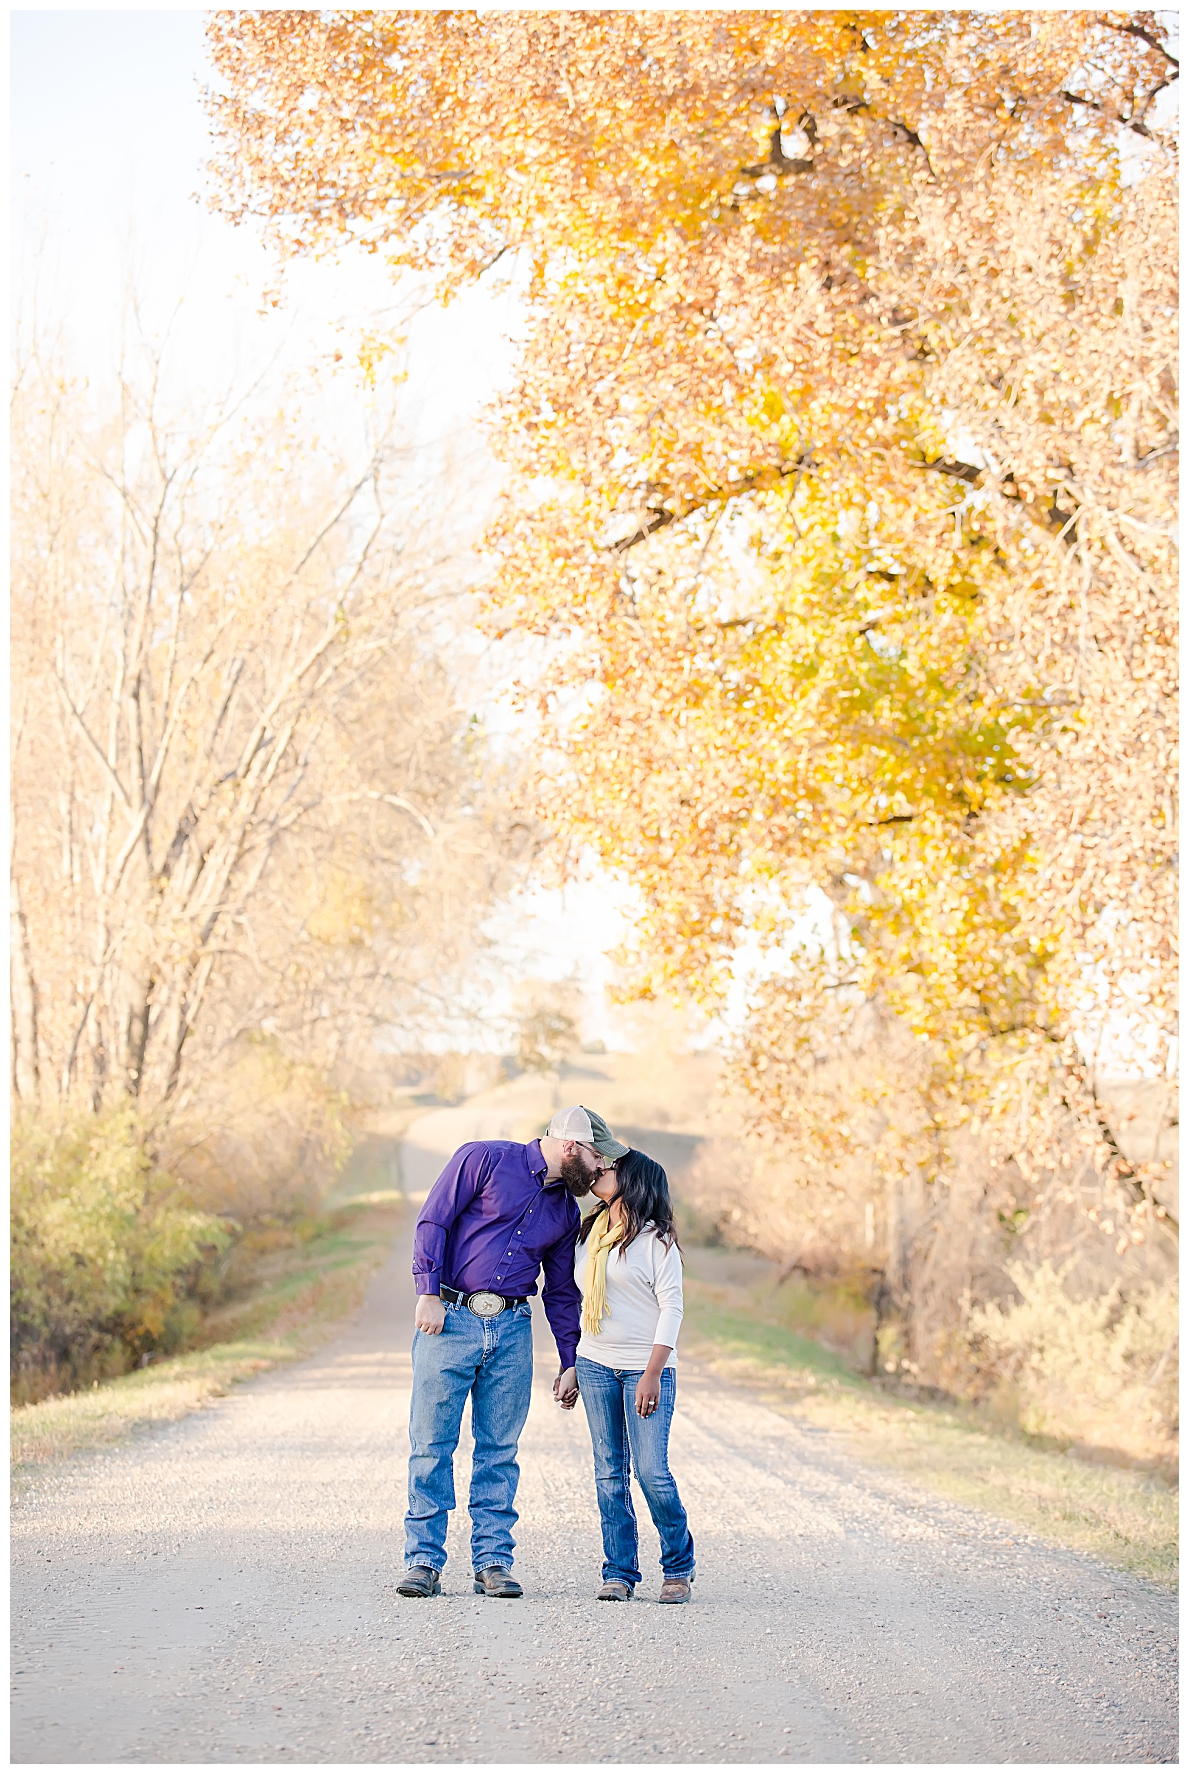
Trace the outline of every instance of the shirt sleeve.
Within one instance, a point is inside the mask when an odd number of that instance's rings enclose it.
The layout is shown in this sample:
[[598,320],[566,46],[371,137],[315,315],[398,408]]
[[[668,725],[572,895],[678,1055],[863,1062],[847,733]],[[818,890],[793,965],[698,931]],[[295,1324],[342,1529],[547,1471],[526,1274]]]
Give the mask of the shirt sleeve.
[[654,1343],[675,1349],[683,1317],[683,1275],[681,1255],[675,1243],[666,1250],[658,1238],[656,1247],[655,1294],[660,1311],[654,1338]]
[[449,1161],[431,1190],[419,1214],[414,1232],[412,1272],[419,1295],[440,1295],[444,1257],[448,1235],[459,1215],[475,1198],[487,1177],[487,1148],[479,1142],[460,1147]]
[[582,1296],[575,1279],[574,1266],[574,1250],[578,1227],[576,1223],[573,1228],[549,1247],[544,1254],[542,1298],[545,1313],[555,1338],[563,1370],[574,1366],[580,1333]]

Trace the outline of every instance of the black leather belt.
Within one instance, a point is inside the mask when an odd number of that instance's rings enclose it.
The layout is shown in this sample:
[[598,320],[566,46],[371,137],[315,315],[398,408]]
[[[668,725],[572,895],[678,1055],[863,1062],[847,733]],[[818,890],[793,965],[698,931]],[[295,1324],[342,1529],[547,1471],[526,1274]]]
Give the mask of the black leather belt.
[[452,1288],[440,1286],[440,1297],[448,1303],[465,1305],[474,1315],[484,1318],[492,1318],[508,1308],[527,1303],[527,1296],[509,1297],[490,1290],[481,1290],[467,1294]]

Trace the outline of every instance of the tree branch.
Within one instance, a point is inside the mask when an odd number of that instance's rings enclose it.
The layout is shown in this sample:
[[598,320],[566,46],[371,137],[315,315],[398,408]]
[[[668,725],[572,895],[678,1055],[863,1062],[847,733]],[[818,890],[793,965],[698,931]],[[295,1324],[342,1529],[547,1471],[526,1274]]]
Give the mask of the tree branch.
[[101,765],[110,782],[127,810],[132,812],[132,802],[112,764],[91,733],[79,710],[74,705],[61,672],[55,668],[55,678],[66,705],[88,744]]
[[[1143,120],[1149,105],[1159,91],[1169,86],[1179,76],[1175,75],[1169,80],[1162,81],[1147,98],[1139,115],[1124,116],[1116,113],[1112,121],[1146,139],[1154,139],[1151,131]],[[1110,110],[1100,102],[1062,89],[1059,96],[1074,105],[1094,110],[1107,117],[1111,116]]]
[[779,176],[785,173],[801,174],[812,170],[815,164],[813,159],[789,157],[785,155],[782,143],[782,124],[779,119],[771,132],[767,159],[764,163],[739,168],[741,176],[756,177],[772,174]]
[[1163,44],[1144,28],[1134,23],[1118,24],[1108,19],[1098,21],[1105,24],[1106,28],[1120,34],[1130,35],[1143,41],[1168,61],[1171,65],[1179,70],[1179,61]]
[[974,465],[947,458],[941,458],[931,462],[927,461],[914,462],[909,465],[915,468],[936,472],[959,479],[972,485],[976,483],[985,470]]
[[690,502],[684,508],[675,511],[663,506],[651,507],[649,517],[631,534],[609,545],[612,551],[621,553],[635,546],[671,523],[684,520],[715,504],[725,504],[734,498],[747,493],[766,490],[779,484],[784,479],[812,466],[811,456],[806,454],[793,463],[757,470],[726,488],[713,488],[707,496]]
[[393,794],[368,789],[365,793],[367,798],[389,804],[410,814],[421,826],[428,838],[432,841],[436,836],[434,828],[428,818],[404,798]]

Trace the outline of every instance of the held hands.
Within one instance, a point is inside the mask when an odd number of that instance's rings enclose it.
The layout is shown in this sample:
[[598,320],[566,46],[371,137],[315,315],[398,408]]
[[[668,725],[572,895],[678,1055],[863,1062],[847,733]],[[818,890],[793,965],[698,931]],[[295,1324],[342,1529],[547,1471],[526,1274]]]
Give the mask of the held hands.
[[415,1328],[427,1335],[440,1334],[444,1326],[445,1318],[445,1307],[439,1296],[427,1295],[417,1297],[415,1316]]
[[554,1381],[553,1392],[555,1399],[563,1410],[571,1410],[575,1407],[579,1394],[575,1367],[571,1367],[561,1371]]

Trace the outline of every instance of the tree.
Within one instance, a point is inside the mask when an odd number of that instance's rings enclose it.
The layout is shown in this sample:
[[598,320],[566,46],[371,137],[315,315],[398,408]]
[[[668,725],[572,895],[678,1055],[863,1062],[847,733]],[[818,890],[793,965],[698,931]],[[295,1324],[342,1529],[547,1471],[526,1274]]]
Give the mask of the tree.
[[393,1021],[434,1023],[479,940],[478,927],[507,874],[516,839],[495,800],[499,785],[445,656],[463,594],[442,533],[428,528],[398,477],[399,451],[382,436],[353,470],[300,439],[297,422],[221,411],[171,417],[161,360],[131,352],[110,407],[32,349],[21,366],[14,407],[13,776],[14,1086],[26,1104],[104,1107],[131,1100],[161,1137],[208,1148],[230,1130],[213,1110],[236,1100],[229,1072],[249,1066],[258,1092],[293,1096],[295,1164],[312,1165],[309,1137],[336,1143],[327,1090],[342,1089]]
[[[323,12],[218,15],[211,40],[226,94],[213,100],[228,213],[263,217],[287,251],[352,240],[439,276],[444,295],[514,255],[533,319],[518,386],[499,413],[512,490],[498,531],[492,622],[570,637],[567,680],[591,688],[589,716],[556,728],[542,805],[636,883],[646,907],[638,988],[720,997],[746,935],[791,952],[807,892],[823,889],[845,924],[833,961],[799,949],[790,985],[770,984],[740,1059],[760,1127],[862,1161],[864,1133],[844,1115],[814,1111],[798,1065],[829,1005],[893,1019],[927,1055],[926,1067],[870,1080],[874,1106],[900,1105],[878,1160],[894,1185],[935,1192],[946,1186],[960,1129],[994,1125],[993,1160],[1039,1175],[1060,1141],[1076,1173],[1089,1152],[1100,1219],[1120,1245],[1152,1236],[1155,1179],[1121,1154],[1084,1060],[1097,1030],[1129,1022],[1158,1064],[1171,1027],[1173,343],[1172,150],[1154,122],[1177,65],[1155,13],[496,14]],[[1043,1219],[1044,1193],[1021,1183],[1019,1213]]]

